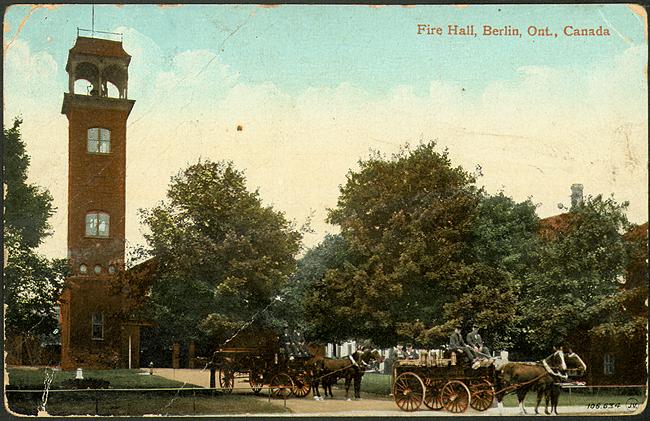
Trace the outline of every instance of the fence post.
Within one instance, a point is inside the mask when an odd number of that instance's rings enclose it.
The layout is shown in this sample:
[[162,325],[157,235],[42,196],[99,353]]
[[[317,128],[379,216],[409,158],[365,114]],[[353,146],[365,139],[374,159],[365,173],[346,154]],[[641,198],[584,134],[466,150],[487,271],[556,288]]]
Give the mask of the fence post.
[[98,415],[98,403],[99,399],[98,392],[96,392],[94,393],[95,399],[95,414]]
[[196,414],[196,392],[193,388],[193,413]]
[[216,386],[216,367],[212,366],[210,366],[210,378],[209,382],[210,388],[215,388]]

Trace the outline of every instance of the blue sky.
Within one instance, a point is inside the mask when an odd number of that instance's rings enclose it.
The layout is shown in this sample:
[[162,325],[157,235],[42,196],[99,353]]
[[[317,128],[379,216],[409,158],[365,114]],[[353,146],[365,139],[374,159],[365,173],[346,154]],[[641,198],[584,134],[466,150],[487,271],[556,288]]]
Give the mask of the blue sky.
[[[397,6],[377,8],[350,6],[285,6],[271,9],[245,5],[228,7],[193,5],[167,8],[137,5],[95,5],[96,29],[109,31],[121,27],[132,27],[156,42],[167,60],[167,67],[173,55],[188,47],[218,52],[222,62],[237,68],[243,80],[253,83],[271,81],[292,94],[314,85],[336,86],[343,80],[381,95],[396,84],[417,84],[416,94],[428,94],[427,82],[432,76],[460,82],[470,93],[481,90],[491,79],[509,79],[516,76],[516,69],[523,65],[547,65],[572,69],[586,69],[632,44],[644,44],[641,18],[623,5],[569,6],[493,6],[460,8],[450,7],[423,7],[405,8]],[[495,37],[432,39],[416,35],[416,23],[474,25],[489,24],[496,26],[510,25],[525,29],[530,25],[547,26],[559,31],[568,23],[578,27],[614,27],[621,36],[575,40],[568,37],[557,39],[517,40]],[[52,10],[42,9],[34,12],[19,36],[30,41],[32,50],[48,50],[61,66],[65,65],[66,53],[74,41],[76,27],[91,28],[91,5],[69,5]],[[10,26],[7,38],[14,36],[20,22],[30,10],[30,6],[12,6],[5,17]]]
[[[542,216],[558,213],[557,202],[567,201],[571,183],[583,182],[586,193],[614,194],[617,199],[631,201],[630,218],[637,223],[647,221],[647,44],[644,14],[625,5],[537,6],[419,6],[415,7],[319,6],[284,6],[280,7],[192,5],[165,7],[145,5],[96,5],[95,29],[124,32],[124,47],[133,57],[129,71],[129,96],[137,101],[128,123],[127,164],[127,236],[132,245],[143,242],[137,211],[162,199],[170,176],[199,158],[230,159],[247,174],[251,188],[259,188],[262,197],[301,224],[312,213],[315,232],[305,242],[313,246],[327,232],[337,231],[324,222],[325,208],[335,206],[339,185],[345,181],[345,173],[372,148],[390,154],[405,144],[436,138],[441,147],[448,147],[453,161],[470,170],[481,164],[484,175],[480,181],[491,193],[500,190],[520,201],[532,196]],[[91,27],[91,5],[67,5],[53,7],[11,6],[4,16],[5,121],[23,115],[23,131],[32,159],[31,180],[51,189],[59,210],[53,219],[54,235],[42,248],[51,256],[65,256],[67,121],[60,113],[61,99],[67,88],[66,60],[79,28]],[[426,36],[416,34],[417,23],[472,25],[480,32],[482,25],[518,27],[524,34],[521,38]],[[609,28],[609,37],[567,37],[561,34],[564,27]],[[559,37],[536,38],[525,35],[528,25],[547,27]],[[243,132],[233,130],[243,124]]]

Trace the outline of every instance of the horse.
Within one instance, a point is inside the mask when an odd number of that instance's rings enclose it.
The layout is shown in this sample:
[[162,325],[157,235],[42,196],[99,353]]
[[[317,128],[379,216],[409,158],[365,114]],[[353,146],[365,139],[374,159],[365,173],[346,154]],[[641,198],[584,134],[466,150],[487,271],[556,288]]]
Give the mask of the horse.
[[502,407],[502,400],[505,395],[512,391],[516,392],[520,409],[520,413],[527,414],[524,404],[524,400],[527,393],[533,389],[537,390],[539,399],[535,408],[537,414],[539,404],[544,393],[557,379],[563,377],[562,373],[554,370],[550,367],[558,367],[562,370],[566,370],[566,365],[562,349],[557,349],[554,353],[538,362],[514,362],[506,363],[498,369],[497,382],[497,387],[498,391],[496,395],[499,407]]
[[312,390],[314,399],[320,399],[319,385],[322,381],[325,397],[328,397],[328,389],[329,391],[329,396],[332,397],[331,384],[336,382],[339,379],[345,376],[346,371],[355,364],[349,357],[339,358],[338,359],[322,357],[314,360],[313,365],[314,368],[313,373]]
[[333,397],[332,386],[341,378],[345,378],[346,399],[349,399],[349,391],[350,385],[354,380],[354,389],[355,399],[360,399],[360,388],[361,380],[366,369],[373,361],[383,362],[383,358],[377,350],[366,350],[360,353],[356,353],[352,356],[337,359],[327,358],[322,358],[314,362],[314,380],[312,384],[313,393],[315,399],[320,399],[320,395],[318,387],[321,379],[325,396]]
[[[543,394],[544,395],[545,401],[545,413],[558,415],[557,408],[561,391],[561,387],[557,384],[553,383],[544,388],[540,388],[538,391],[537,402],[538,407]],[[587,367],[583,360],[569,348],[570,349],[564,351],[565,353],[566,372],[584,373],[586,371]],[[554,369],[558,369],[561,367],[550,367]],[[549,409],[549,402],[550,404],[550,412]],[[536,408],[536,414],[537,412],[537,406]]]

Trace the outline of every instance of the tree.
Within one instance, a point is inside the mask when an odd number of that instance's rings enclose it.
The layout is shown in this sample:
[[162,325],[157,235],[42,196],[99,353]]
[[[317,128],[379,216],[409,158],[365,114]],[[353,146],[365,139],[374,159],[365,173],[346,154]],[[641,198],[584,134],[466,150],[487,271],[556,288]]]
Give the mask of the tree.
[[[349,171],[346,184],[341,188],[337,207],[329,212],[328,221],[339,225],[348,249],[347,257],[342,267],[329,270],[322,281],[313,286],[314,302],[320,302],[321,308],[334,323],[345,326],[348,337],[371,340],[378,345],[391,345],[400,340],[413,339],[426,327],[437,326],[447,329],[443,313],[443,305],[456,299],[455,293],[463,288],[452,288],[466,283],[465,262],[480,192],[474,185],[474,177],[459,167],[452,167],[446,151],[439,153],[435,151],[435,143],[431,142],[411,150],[407,148],[388,159],[377,153],[359,162],[359,171]],[[320,322],[320,329],[326,329],[325,323]]]
[[289,281],[280,294],[283,298],[282,304],[275,307],[275,315],[289,324],[303,332],[307,339],[323,339],[322,330],[319,326],[312,326],[309,322],[313,320],[306,315],[319,310],[320,303],[311,300],[311,290],[316,283],[322,280],[327,271],[341,266],[345,260],[347,251],[345,240],[339,235],[328,234],[318,245],[308,250],[303,257],[299,259],[296,269]]
[[58,321],[55,306],[60,296],[67,270],[67,261],[63,259],[47,259],[28,249],[20,247],[10,247],[8,263],[4,273],[5,302],[7,306],[5,317],[6,328],[10,336],[16,335],[33,336],[51,336],[58,328]]
[[616,300],[619,291],[617,279],[621,279],[627,264],[629,251],[622,235],[630,226],[626,216],[627,203],[618,204],[613,198],[605,199],[600,195],[593,197],[589,196],[583,202],[571,208],[570,212],[554,219],[552,229],[546,229],[530,273],[525,280],[522,292],[522,308],[527,339],[532,350],[545,353],[552,344],[568,343],[577,349],[590,347],[583,342],[589,339],[588,331],[603,322],[602,311],[597,311],[605,301]]
[[47,259],[36,253],[34,249],[51,233],[48,221],[54,212],[51,195],[48,190],[26,181],[30,160],[20,133],[21,120],[16,118],[11,129],[4,129],[3,146],[3,182],[6,187],[6,198],[4,204],[4,246],[7,252],[8,258],[4,272],[4,289],[6,309],[5,323],[8,336],[40,336],[53,335],[58,325],[55,309],[67,271],[67,263],[65,259]]
[[[529,200],[518,203],[501,192],[495,195],[482,194],[470,244],[472,258],[477,262],[469,283],[472,287],[465,293],[465,297],[449,309],[460,315],[469,312],[473,313],[472,320],[484,328],[482,337],[494,349],[522,350],[525,346],[519,301],[521,286],[534,260],[539,243],[539,219],[535,211],[537,206]],[[470,297],[472,302],[464,304]]]
[[273,318],[269,310],[295,267],[295,256],[300,247],[301,234],[281,213],[263,205],[257,191],[248,192],[244,175],[233,167],[232,163],[205,161],[192,165],[172,178],[166,201],[151,209],[142,211],[143,222],[151,229],[146,236],[149,247],[148,254],[158,260],[158,278],[153,286],[147,310],[149,318],[159,324],[156,334],[160,343],[187,340],[195,340],[205,344],[211,341],[220,343],[253,318],[259,323],[273,324]]
[[5,230],[5,235],[16,235],[21,247],[34,248],[41,244],[42,240],[51,234],[48,221],[55,211],[52,205],[52,197],[48,190],[34,184],[27,183],[27,176],[30,160],[26,152],[24,143],[21,138],[20,127],[22,120],[15,118],[12,129],[4,129],[3,150],[3,162],[4,168],[3,181],[6,185],[5,210],[4,218]]
[[536,206],[529,199],[523,202],[518,203],[501,192],[495,195],[483,194],[478,206],[478,213],[473,232],[471,243],[472,254],[475,260],[494,267],[499,267],[510,273],[516,280],[522,280],[529,268],[539,241],[539,217],[535,214]]

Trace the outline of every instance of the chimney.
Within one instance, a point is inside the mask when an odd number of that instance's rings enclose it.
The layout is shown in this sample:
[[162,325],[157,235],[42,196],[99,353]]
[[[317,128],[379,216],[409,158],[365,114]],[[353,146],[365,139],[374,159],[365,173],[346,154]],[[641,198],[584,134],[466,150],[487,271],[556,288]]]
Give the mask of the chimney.
[[581,184],[572,184],[571,187],[571,206],[572,208],[582,203],[583,199],[583,185]]

